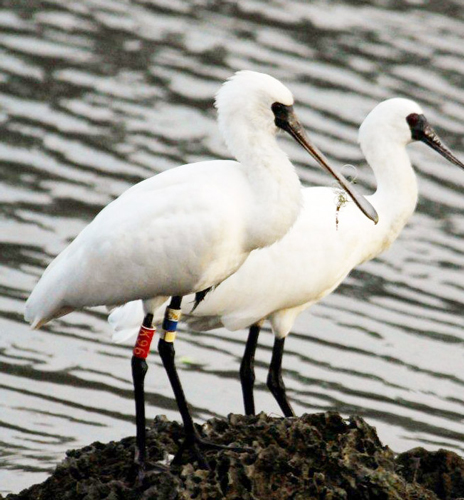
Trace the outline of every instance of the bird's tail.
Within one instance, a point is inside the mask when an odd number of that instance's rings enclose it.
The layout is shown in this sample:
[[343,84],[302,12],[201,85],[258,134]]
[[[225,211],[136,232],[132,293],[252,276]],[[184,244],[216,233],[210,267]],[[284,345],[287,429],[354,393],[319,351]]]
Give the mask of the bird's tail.
[[72,312],[75,308],[68,305],[64,304],[62,299],[66,284],[59,280],[48,279],[53,277],[48,268],[33,290],[25,305],[24,317],[27,322],[31,324],[32,329],[38,329],[53,319],[58,318]]
[[125,304],[112,310],[112,311],[108,318],[108,321],[113,331],[112,340],[117,343],[121,343],[129,339],[137,334],[144,318],[143,302],[140,300],[136,300]]
[[29,323],[32,330],[36,330],[39,329],[50,321],[66,315],[74,311],[75,309],[69,306],[64,306],[58,309],[54,309],[53,313],[47,315],[42,311],[35,314],[34,309],[28,301],[26,303],[24,316],[25,320]]

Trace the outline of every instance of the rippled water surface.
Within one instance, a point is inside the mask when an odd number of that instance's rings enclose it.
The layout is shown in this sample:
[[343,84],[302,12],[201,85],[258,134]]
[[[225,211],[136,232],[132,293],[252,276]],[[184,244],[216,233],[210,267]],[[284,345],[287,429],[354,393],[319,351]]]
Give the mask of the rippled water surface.
[[[61,0],[3,0],[0,12],[0,267],[0,493],[14,492],[43,479],[63,457],[66,449],[118,438],[134,433],[129,346],[112,345],[104,310],[75,313],[34,333],[22,320],[23,302],[48,263],[113,198],[139,180],[181,163],[229,156],[217,130],[211,99],[222,81],[237,69],[248,68],[271,73],[285,82],[295,94],[298,113],[317,144],[337,163],[365,164],[356,142],[358,126],[373,106],[384,98],[400,95],[419,100],[432,123],[456,154],[464,159],[464,8],[461,0],[291,1]],[[361,414],[377,427],[383,441],[399,452],[418,445],[433,449],[444,447],[464,453],[463,303],[464,299],[464,173],[422,145],[412,145],[409,151],[418,171],[421,196],[416,213],[391,250],[354,271],[338,291],[299,317],[286,344],[285,379],[297,413],[329,410]],[[207,335],[184,330],[176,343],[181,377],[197,420],[242,410],[237,372],[246,334],[219,330]],[[146,384],[149,418],[161,413],[179,419],[171,392],[157,354],[152,352]],[[273,338],[266,330],[257,353],[257,408],[280,415],[279,409],[264,386]],[[321,169],[306,165],[306,154],[288,139],[281,139],[306,185],[331,184]],[[361,184],[370,192],[376,184],[366,166],[359,170]]]

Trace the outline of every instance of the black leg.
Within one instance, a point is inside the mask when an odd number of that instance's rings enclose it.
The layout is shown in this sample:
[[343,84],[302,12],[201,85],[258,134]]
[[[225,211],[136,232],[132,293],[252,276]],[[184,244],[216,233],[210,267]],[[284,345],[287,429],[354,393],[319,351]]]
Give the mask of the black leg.
[[245,412],[246,415],[255,415],[255,408],[253,390],[255,380],[254,363],[255,353],[259,335],[261,328],[259,324],[253,324],[250,328],[245,350],[240,369],[240,377],[242,389]]
[[194,453],[201,467],[208,468],[206,461],[198,449],[197,442],[200,441],[200,437],[197,433],[194,424],[177,371],[175,364],[175,355],[174,342],[177,325],[177,320],[170,319],[170,315],[179,311],[181,306],[181,297],[173,297],[170,304],[166,310],[165,319],[163,324],[164,334],[164,338],[160,338],[158,346],[158,350],[175,396],[176,402],[182,418],[185,434],[185,439],[173,461],[174,465],[179,462],[185,449],[190,448]]
[[148,366],[145,359],[148,354],[149,349],[154,330],[152,327],[153,315],[148,313],[145,318],[134,349],[134,354],[132,357],[132,371],[136,411],[136,450],[135,461],[140,467],[141,471],[145,469],[146,453],[146,443],[145,412],[144,381]]
[[185,450],[189,449],[198,461],[200,467],[208,469],[208,465],[200,450],[200,447],[214,449],[226,449],[239,452],[250,451],[250,449],[238,447],[229,447],[212,443],[202,438],[198,433],[195,427],[175,365],[175,351],[174,347],[175,331],[177,324],[177,320],[179,316],[176,312],[180,310],[181,302],[181,297],[173,297],[169,307],[167,308],[164,324],[163,322],[164,337],[159,340],[158,346],[160,355],[174,393],[176,400],[183,422],[185,434],[185,439],[173,460],[173,464],[179,464],[182,456]]
[[286,396],[286,391],[282,376],[282,360],[284,348],[285,338],[281,339],[276,338],[274,343],[271,362],[267,382],[268,387],[278,403],[282,411],[286,417],[296,416]]
[[175,364],[175,355],[174,342],[160,338],[158,346],[160,356],[172,387],[175,397],[183,422],[186,434],[192,434],[195,430],[193,420],[191,416],[185,396],[177,371]]

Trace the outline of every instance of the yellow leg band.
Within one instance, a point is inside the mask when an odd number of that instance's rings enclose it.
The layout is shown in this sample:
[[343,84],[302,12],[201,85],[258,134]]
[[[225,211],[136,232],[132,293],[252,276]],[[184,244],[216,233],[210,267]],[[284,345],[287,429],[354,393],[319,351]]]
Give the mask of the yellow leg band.
[[166,342],[173,343],[175,340],[177,331],[164,331],[162,335],[164,341]]

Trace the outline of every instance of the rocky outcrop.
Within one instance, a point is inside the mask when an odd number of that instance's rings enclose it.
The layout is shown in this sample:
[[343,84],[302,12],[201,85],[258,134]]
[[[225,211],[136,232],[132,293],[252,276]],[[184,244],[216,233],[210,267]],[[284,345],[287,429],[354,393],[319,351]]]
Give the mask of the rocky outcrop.
[[[100,500],[197,499],[322,500],[455,500],[464,496],[464,460],[454,453],[442,450],[432,453],[418,448],[395,457],[392,451],[381,443],[374,428],[357,416],[345,421],[338,413],[330,412],[283,419],[268,416],[263,413],[256,416],[231,415],[226,419],[211,419],[199,428],[201,434],[215,443],[251,448],[241,452],[226,450],[204,452],[210,470],[200,469],[188,452],[179,466],[161,467],[147,471],[143,481],[139,483],[133,463],[135,441],[133,437],[106,444],[96,443],[79,450],[70,451],[49,479],[18,494],[9,494],[6,500]],[[182,426],[158,416],[152,423],[148,432],[148,453],[152,463],[159,462],[167,465],[182,441]]]

